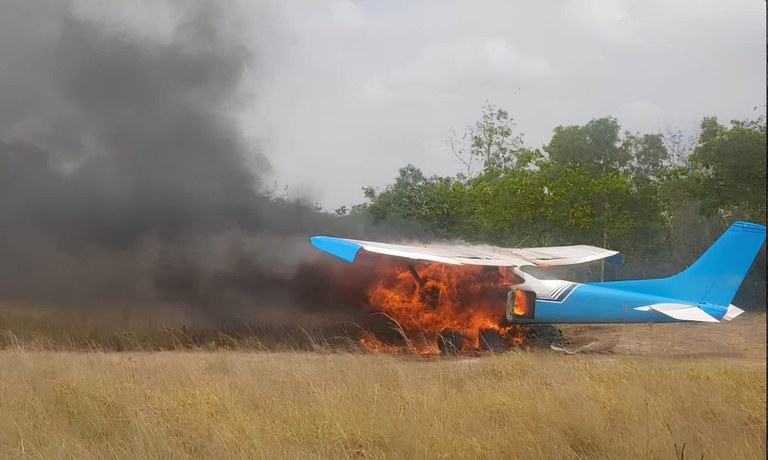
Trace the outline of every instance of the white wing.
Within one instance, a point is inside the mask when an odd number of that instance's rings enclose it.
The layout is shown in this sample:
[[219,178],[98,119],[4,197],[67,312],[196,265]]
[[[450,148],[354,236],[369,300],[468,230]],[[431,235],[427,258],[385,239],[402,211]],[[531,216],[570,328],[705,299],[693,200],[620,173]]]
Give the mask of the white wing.
[[368,252],[419,260],[424,260],[456,265],[521,266],[529,265],[540,266],[557,266],[579,264],[607,258],[618,254],[618,252],[591,246],[582,245],[536,248],[502,248],[484,245],[422,244],[394,244],[330,237],[317,236],[310,239],[315,247],[352,263],[358,252],[363,249]]

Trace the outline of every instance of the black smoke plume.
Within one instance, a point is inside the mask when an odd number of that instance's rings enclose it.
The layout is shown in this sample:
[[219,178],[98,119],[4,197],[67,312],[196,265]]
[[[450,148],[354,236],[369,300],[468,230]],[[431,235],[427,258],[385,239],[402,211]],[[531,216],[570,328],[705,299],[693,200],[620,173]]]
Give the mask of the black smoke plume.
[[259,62],[242,43],[227,12],[213,3],[176,2],[179,19],[168,37],[155,37],[105,21],[82,18],[66,2],[11,1],[0,4],[0,243],[0,302],[44,303],[48,305],[134,308],[173,305],[185,316],[220,320],[238,316],[287,323],[312,314],[327,316],[352,308],[346,298],[328,286],[328,268],[314,254],[306,238],[315,233],[351,233],[336,220],[300,202],[274,198],[262,190],[268,181],[269,163],[266,153],[247,143],[237,127],[237,108],[243,104],[242,78],[247,67],[258,72]]

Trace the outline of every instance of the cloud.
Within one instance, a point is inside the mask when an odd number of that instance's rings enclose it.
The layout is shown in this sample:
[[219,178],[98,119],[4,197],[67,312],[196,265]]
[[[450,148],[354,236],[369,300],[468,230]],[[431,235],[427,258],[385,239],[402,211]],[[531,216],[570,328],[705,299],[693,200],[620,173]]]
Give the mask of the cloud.
[[[258,79],[260,101],[251,118],[245,116],[244,130],[270,144],[276,180],[289,186],[310,185],[326,208],[362,201],[361,186],[387,184],[405,163],[414,163],[430,173],[450,174],[460,169],[443,143],[451,129],[460,131],[475,120],[485,99],[509,110],[533,147],[547,142],[555,125],[589,122],[590,118],[634,112],[634,119],[620,120],[628,130],[661,130],[666,124],[693,125],[705,115],[717,115],[724,119],[753,115],[752,108],[765,100],[765,29],[763,3],[744,0],[725,4],[717,2],[630,2],[594,1],[570,2],[565,6],[497,1],[477,3],[449,2],[388,2],[382,3],[284,2],[270,5],[279,11],[280,25],[264,32],[255,47],[268,43],[269,78]],[[639,100],[655,110],[629,110]]]
[[332,19],[335,23],[341,26],[353,29],[360,29],[366,26],[365,10],[360,6],[356,5],[352,2],[347,0],[340,0],[332,2],[330,6]]

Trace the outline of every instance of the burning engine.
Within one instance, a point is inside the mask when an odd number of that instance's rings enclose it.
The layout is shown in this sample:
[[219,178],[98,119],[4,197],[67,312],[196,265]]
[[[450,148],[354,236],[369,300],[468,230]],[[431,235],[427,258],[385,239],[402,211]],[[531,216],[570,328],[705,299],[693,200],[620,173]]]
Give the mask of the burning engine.
[[[524,291],[511,289],[524,281],[519,275],[504,267],[495,267],[425,263],[411,264],[384,258],[377,258],[369,266],[373,273],[366,290],[365,308],[373,312],[380,312],[388,318],[407,348],[423,355],[452,355],[501,350],[525,345],[559,343],[563,340],[559,331],[551,326],[528,326],[511,323],[504,311],[511,300],[516,313],[523,317],[533,313],[535,298]],[[379,338],[374,334],[369,334],[359,342],[367,348],[376,351],[391,352],[400,348]]]

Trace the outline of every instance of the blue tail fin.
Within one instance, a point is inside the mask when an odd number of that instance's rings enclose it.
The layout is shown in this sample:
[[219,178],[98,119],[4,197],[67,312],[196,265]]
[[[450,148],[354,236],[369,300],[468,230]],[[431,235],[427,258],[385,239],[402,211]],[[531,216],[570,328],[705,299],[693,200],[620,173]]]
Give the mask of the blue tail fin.
[[707,303],[726,307],[731,303],[750,267],[766,239],[766,226],[743,222],[736,222],[695,262],[689,267],[676,275],[667,278],[646,280],[609,282],[607,287],[640,292],[698,303]]

